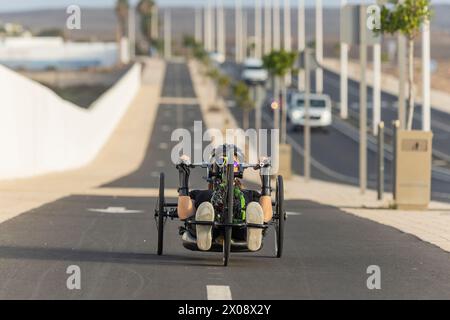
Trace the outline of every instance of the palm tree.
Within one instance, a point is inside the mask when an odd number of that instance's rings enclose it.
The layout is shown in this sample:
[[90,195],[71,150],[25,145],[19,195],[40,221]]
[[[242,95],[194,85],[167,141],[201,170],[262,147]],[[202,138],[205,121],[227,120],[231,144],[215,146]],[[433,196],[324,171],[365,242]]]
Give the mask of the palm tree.
[[139,13],[141,17],[141,31],[150,47],[152,43],[155,39],[152,39],[152,19],[154,19],[153,15],[155,4],[154,0],[140,0],[137,7]]
[[237,105],[243,109],[243,130],[247,130],[249,126],[249,114],[251,110],[255,107],[255,105],[250,96],[250,92],[249,88],[244,82],[240,81],[234,86],[233,90],[234,96],[236,100]]
[[118,58],[118,65],[122,64],[124,60],[123,59],[122,44],[121,46],[122,39],[125,35],[127,29],[129,5],[128,0],[117,0],[115,9],[118,23],[117,31],[117,35],[118,51],[119,51]]
[[121,39],[125,34],[127,28],[128,16],[129,4],[128,0],[117,0],[115,9],[117,18],[118,20],[118,27],[119,39]]
[[431,12],[429,8],[430,4],[430,0],[389,0],[389,4],[382,7],[381,14],[381,30],[375,30],[376,33],[385,33],[394,34],[398,32],[402,33],[408,39],[408,81],[409,85],[408,100],[408,114],[407,129],[411,131],[413,122],[414,110],[414,53],[414,41],[420,33],[420,29],[424,22],[430,20]]
[[[285,76],[292,71],[296,58],[296,53],[281,50],[279,51],[273,51],[267,55],[263,57],[264,66],[275,80],[274,93],[274,97],[280,97],[280,90],[282,94],[282,120],[281,143],[286,144],[287,124],[286,102],[287,98]],[[275,128],[278,128],[278,123],[276,123]],[[278,114],[279,110],[278,108],[275,113]],[[280,89],[278,85],[278,84],[281,84]],[[275,117],[275,121],[279,117]]]

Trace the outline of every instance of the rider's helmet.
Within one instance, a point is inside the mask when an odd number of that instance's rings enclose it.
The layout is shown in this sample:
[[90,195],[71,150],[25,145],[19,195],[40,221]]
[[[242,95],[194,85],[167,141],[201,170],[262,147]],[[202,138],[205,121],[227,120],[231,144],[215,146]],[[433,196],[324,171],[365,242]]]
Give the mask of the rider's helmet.
[[[209,162],[211,165],[211,169],[210,176],[216,175],[223,172],[224,165],[229,164],[232,160],[235,168],[235,172],[238,172],[237,176],[242,177],[243,170],[242,165],[245,161],[245,157],[243,152],[236,145],[230,144],[222,144],[212,150],[210,155]],[[234,159],[229,159],[231,157]]]

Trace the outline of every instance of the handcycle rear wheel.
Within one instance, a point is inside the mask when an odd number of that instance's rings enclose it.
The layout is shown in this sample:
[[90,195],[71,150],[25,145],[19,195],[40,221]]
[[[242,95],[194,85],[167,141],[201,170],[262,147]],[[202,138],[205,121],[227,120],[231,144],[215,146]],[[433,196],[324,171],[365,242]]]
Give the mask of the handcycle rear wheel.
[[159,194],[157,207],[158,209],[157,225],[158,233],[158,241],[157,254],[162,256],[163,252],[164,229],[164,220],[165,216],[164,212],[165,208],[164,209],[165,204],[164,191],[164,182],[165,178],[164,173],[161,173],[160,175]]
[[286,216],[284,209],[284,187],[283,180],[282,176],[278,176],[276,183],[276,198],[275,207],[276,213],[275,211],[276,217],[275,227],[276,243],[276,257],[281,258],[283,251],[284,235],[284,231]]

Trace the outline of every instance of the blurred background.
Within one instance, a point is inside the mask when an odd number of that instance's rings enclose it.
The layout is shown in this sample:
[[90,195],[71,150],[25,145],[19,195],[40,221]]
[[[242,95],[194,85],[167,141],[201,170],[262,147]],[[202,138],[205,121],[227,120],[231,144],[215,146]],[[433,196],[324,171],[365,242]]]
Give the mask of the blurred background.
[[[120,63],[117,47],[120,31],[120,14],[117,9],[118,1],[114,0],[18,0],[0,2],[0,63],[17,70],[27,76],[47,85],[67,99],[74,101],[79,105],[86,106],[120,77],[127,68]],[[450,86],[450,0],[433,0],[433,18],[431,22],[431,54],[432,88],[446,91]],[[163,47],[163,19],[165,10],[170,10],[173,23],[171,29],[172,55],[183,55],[183,37],[195,35],[195,8],[204,8],[208,1],[194,0],[163,0],[156,1],[158,21],[157,37],[160,41],[154,41],[154,52]],[[340,0],[323,0],[324,58],[339,58],[339,10]],[[235,23],[234,0],[224,0],[225,10],[226,45],[228,58],[234,58],[235,36]],[[396,74],[396,40],[388,36],[383,38],[382,49],[382,67],[384,73]],[[136,54],[151,54],[146,36],[142,31],[142,14],[137,11],[136,18]],[[81,8],[81,30],[66,29],[67,7],[75,4]],[[244,0],[242,4],[247,23],[248,43],[250,48],[254,29],[254,1]],[[306,1],[306,35],[308,44],[314,41],[314,0]],[[93,78],[89,72],[84,77],[77,73],[78,82],[68,70],[97,69]],[[297,47],[297,19],[291,19],[292,46]],[[349,57],[355,61],[358,57],[358,47],[350,48]],[[420,85],[420,58],[417,58],[416,82]],[[297,1],[292,1],[292,18],[297,16]],[[421,45],[420,37],[415,43],[418,53]],[[136,7],[139,1],[130,0],[129,5]],[[284,26],[283,14],[279,25]],[[348,1],[348,3],[360,3],[364,1]],[[373,60],[369,51],[369,61]]]

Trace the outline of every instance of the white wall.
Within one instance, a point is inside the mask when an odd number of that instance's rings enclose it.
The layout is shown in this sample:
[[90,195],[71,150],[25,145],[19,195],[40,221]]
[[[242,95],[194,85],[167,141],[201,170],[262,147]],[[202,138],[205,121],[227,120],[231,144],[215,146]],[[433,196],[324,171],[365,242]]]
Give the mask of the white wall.
[[62,38],[56,37],[35,37],[31,38],[21,37],[12,37],[8,38],[0,39],[0,62],[10,67],[22,67],[33,69],[44,69],[51,66],[56,67],[63,65],[67,67],[71,61],[79,63],[95,61],[98,62],[98,66],[107,67],[114,65],[118,59],[118,47],[116,43],[91,42],[82,43],[74,42],[64,42]]
[[136,64],[109,90],[103,95],[87,110],[79,107],[62,99],[47,88],[20,75],[0,65],[0,179],[7,179],[33,176],[55,171],[60,171],[80,167],[92,161],[105,143],[124,114],[135,96],[141,84],[141,66]]

